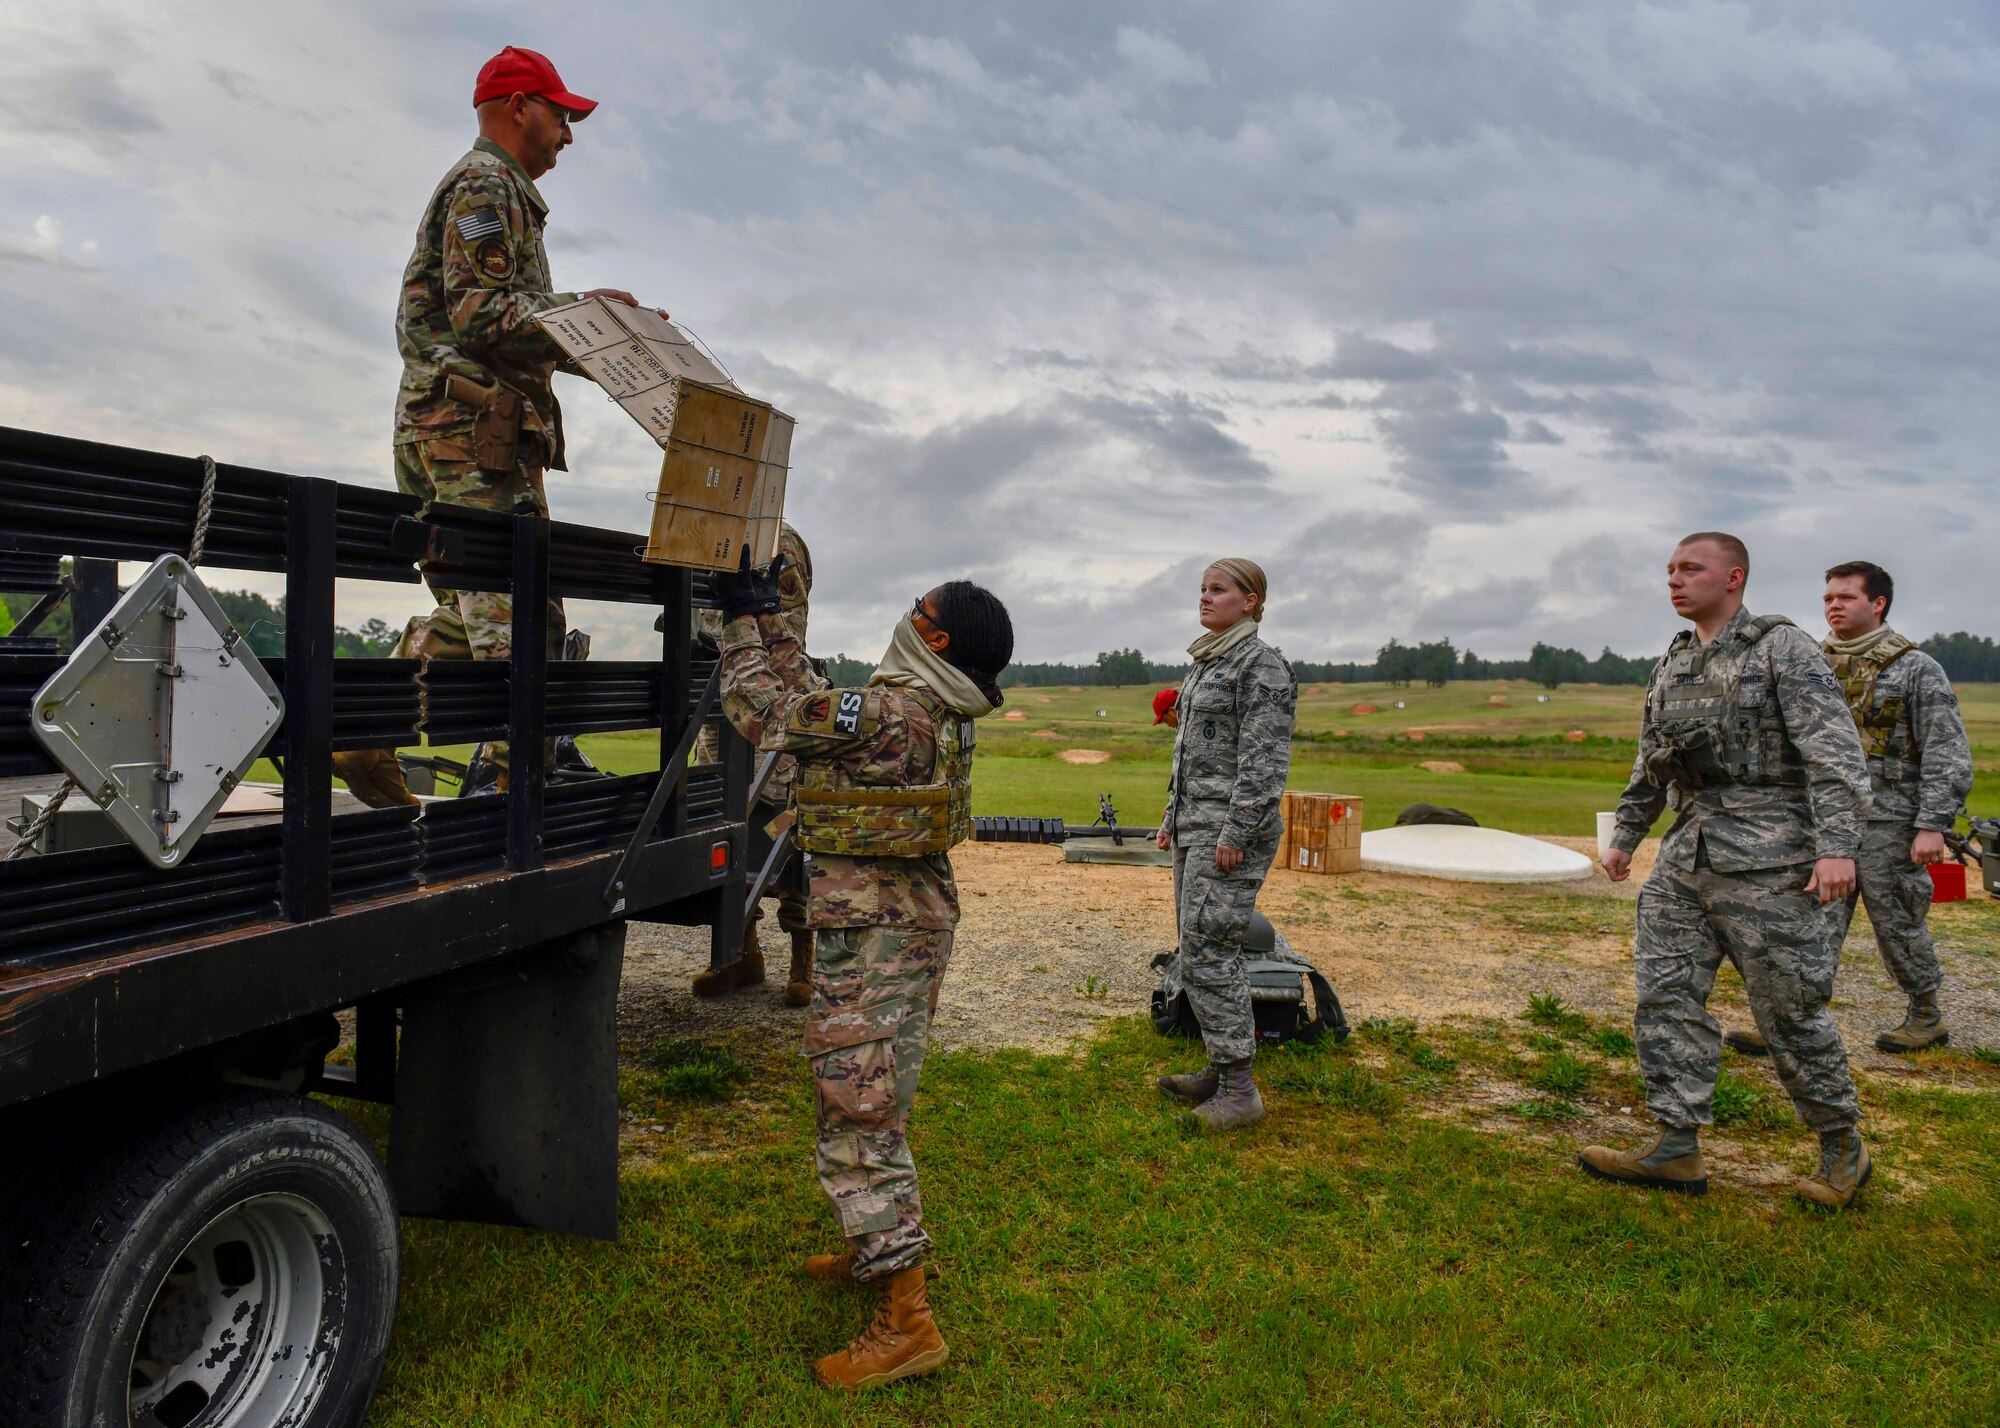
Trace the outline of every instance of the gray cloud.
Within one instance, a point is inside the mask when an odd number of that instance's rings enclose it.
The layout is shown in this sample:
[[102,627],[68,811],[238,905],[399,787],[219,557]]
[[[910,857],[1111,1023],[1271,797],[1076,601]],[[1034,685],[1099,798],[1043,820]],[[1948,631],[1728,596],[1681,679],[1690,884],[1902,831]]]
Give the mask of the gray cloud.
[[[625,287],[690,319],[750,388],[800,416],[792,510],[819,556],[814,641],[868,649],[913,584],[973,572],[1017,602],[1024,659],[1183,646],[1199,566],[1224,549],[1267,560],[1289,654],[1364,656],[1389,636],[1473,636],[1488,655],[1521,654],[1537,638],[1631,650],[1665,638],[1653,549],[1693,526],[1734,525],[1759,549],[1758,599],[1810,615],[1827,552],[1865,553],[1903,572],[1902,618],[1977,626],[1937,572],[1979,563],[2000,533],[1982,485],[2000,429],[2000,295],[1991,176],[2000,160],[2000,37],[1988,8],[1962,0],[1897,10],[1776,0],[1539,4],[1453,0],[1214,6],[1029,0],[994,14],[869,3],[837,10],[761,0],[697,17],[618,0],[574,4],[558,21],[518,0],[474,12],[305,0],[256,24],[89,1],[0,23],[0,166],[17,218],[0,227],[0,420],[386,484],[392,307],[417,210],[470,135],[470,75],[503,35],[552,53],[572,85],[605,101],[544,184],[558,284]],[[576,468],[551,482],[560,515],[637,527],[658,453],[593,391],[563,379]]]

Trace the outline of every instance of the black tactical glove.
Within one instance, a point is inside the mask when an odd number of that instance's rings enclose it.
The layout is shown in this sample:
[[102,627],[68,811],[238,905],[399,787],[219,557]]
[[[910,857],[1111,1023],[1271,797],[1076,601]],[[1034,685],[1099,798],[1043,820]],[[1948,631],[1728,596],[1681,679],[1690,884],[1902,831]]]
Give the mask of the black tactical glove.
[[763,571],[752,570],[747,543],[743,548],[741,564],[738,571],[711,576],[711,585],[725,622],[746,615],[776,614],[780,609],[782,601],[779,581],[788,561],[782,555]]

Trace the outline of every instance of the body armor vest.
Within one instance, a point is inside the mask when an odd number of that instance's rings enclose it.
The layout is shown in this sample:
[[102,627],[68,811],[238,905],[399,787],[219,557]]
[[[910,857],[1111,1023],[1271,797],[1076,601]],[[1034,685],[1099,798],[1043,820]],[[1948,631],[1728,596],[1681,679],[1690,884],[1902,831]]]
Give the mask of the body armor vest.
[[1912,743],[1906,732],[1899,738],[1899,731],[1907,731],[1909,711],[1902,696],[1892,696],[1874,708],[1874,691],[1882,672],[1897,659],[1917,647],[1902,635],[1891,633],[1864,654],[1841,655],[1825,649],[1860,734],[1866,756],[1872,760],[1895,755],[1900,757]]
[[1744,659],[1718,660],[1726,646],[1701,647],[1690,632],[1678,637],[1668,653],[1667,681],[1658,691],[1652,745],[1644,756],[1648,777],[1655,785],[1689,791],[1729,784],[1803,786],[1806,782],[1806,766],[1786,733],[1775,690],[1767,687],[1762,702],[1745,707],[1740,697],[1747,650],[1775,628],[1793,623],[1780,615],[1752,619],[1739,638],[1746,648]]
[[856,856],[918,857],[942,853],[971,836],[971,767],[976,742],[975,721],[929,698],[938,738],[931,784],[863,784],[837,763],[801,762],[794,787],[799,845],[810,853]]

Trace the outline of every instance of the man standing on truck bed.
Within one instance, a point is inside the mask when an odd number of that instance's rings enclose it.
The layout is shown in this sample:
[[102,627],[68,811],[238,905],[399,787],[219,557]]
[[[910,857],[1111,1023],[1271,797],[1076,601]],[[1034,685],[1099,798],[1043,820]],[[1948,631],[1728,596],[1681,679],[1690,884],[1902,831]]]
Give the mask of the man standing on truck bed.
[[860,1391],[941,1367],[948,1354],[927,1304],[923,1258],[928,1245],[906,1127],[960,910],[947,850],[971,835],[970,784],[975,722],[1003,702],[996,679],[1012,657],[1011,619],[997,596],[966,581],[953,581],[926,593],[897,625],[888,649],[866,689],[823,689],[781,614],[783,561],[762,573],[747,569],[715,582],[725,623],[720,638],[723,709],[735,728],[758,748],[796,756],[797,843],[813,857],[808,918],[817,935],[805,1044],[817,1090],[817,1169],[848,1244],[844,1252],[809,1257],[804,1272],[820,1282],[874,1285],[881,1296],[872,1324],[849,1347],[817,1360],[815,1375],[826,1385]]
[[[547,515],[544,472],[566,469],[560,412],[551,385],[557,367],[574,372],[534,317],[589,296],[636,302],[624,291],[601,289],[581,294],[554,292],[542,235],[548,210],[535,185],[572,140],[571,126],[589,116],[597,102],[568,92],[553,65],[538,52],[508,46],[481,67],[473,95],[480,137],[437,186],[426,208],[404,276],[396,327],[403,368],[394,425],[395,476],[400,490],[428,501],[509,513],[523,500]],[[455,590],[431,584],[436,610],[411,622],[395,652],[398,657],[505,659],[511,654],[511,597],[505,593]],[[356,796],[375,807],[413,802],[391,749],[336,753],[334,767]],[[550,657],[560,659],[565,623],[561,603],[551,600]],[[495,742],[485,749],[506,787],[507,748]]]

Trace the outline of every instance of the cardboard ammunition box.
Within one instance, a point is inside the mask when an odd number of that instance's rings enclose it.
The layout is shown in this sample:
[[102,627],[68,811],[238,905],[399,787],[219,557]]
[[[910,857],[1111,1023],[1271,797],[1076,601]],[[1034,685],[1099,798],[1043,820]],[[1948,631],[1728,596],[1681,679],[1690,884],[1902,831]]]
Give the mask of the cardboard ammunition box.
[[737,569],[743,546],[749,545],[753,565],[764,567],[776,556],[788,474],[793,419],[765,403],[727,389],[681,378],[673,423],[655,497],[655,510],[645,560],[717,572]]
[[1363,799],[1357,796],[1329,795],[1286,792],[1282,799],[1283,832],[1276,865],[1297,871],[1324,874],[1348,873],[1360,871]]

